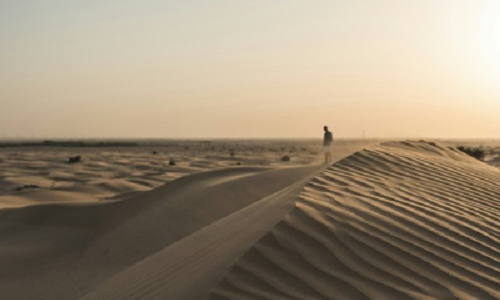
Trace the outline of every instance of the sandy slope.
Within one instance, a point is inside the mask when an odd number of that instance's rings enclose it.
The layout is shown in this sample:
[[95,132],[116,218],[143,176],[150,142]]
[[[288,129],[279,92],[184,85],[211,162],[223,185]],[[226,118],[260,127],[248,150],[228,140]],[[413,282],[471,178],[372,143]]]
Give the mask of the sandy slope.
[[284,215],[293,205],[299,192],[310,179],[309,176],[284,189],[243,208],[218,221],[211,224],[140,262],[99,285],[93,291],[80,299],[198,299],[203,298],[220,279],[230,265],[273,226],[282,219]]
[[249,205],[290,186],[317,171],[320,166],[278,169],[256,167],[234,168],[201,173],[181,178],[153,191],[143,193],[123,201],[94,203],[56,204],[0,210],[0,261],[0,299],[70,299],[84,293],[104,280],[121,272],[185,237]]
[[[124,276],[137,265],[158,253],[180,249],[177,242],[203,236],[200,232],[207,232],[213,223],[224,224],[226,229],[241,228],[251,230],[239,236],[239,242],[227,247],[229,252],[220,252],[221,263],[207,264],[208,274],[221,274],[234,262],[230,255],[237,255],[249,247],[275,224],[293,201],[293,197],[282,197],[268,205],[257,205],[253,221],[243,228],[234,221],[218,222],[229,216],[240,219],[251,218],[243,212],[246,208],[294,185],[299,181],[309,177],[321,167],[317,162],[322,159],[314,149],[319,147],[317,142],[255,141],[223,141],[208,143],[193,141],[185,144],[169,143],[159,148],[140,147],[131,149],[65,149],[61,148],[33,149],[0,149],[0,299],[74,299],[105,286],[107,281]],[[373,142],[365,141],[340,141],[335,144],[333,159],[338,160]],[[67,164],[67,156],[81,154],[84,162],[77,164]],[[203,238],[205,245],[218,243],[213,234]],[[39,188],[17,191],[17,186],[36,184]],[[291,162],[281,162],[280,157],[285,153],[293,157]],[[204,290],[205,295],[216,283],[214,276]],[[168,158],[175,158],[177,166],[168,166]],[[259,217],[264,210],[268,217],[266,223]],[[223,230],[215,230],[218,236],[231,233]],[[208,282],[204,277],[199,282]]]
[[[133,193],[119,201],[85,202],[77,201],[0,210],[0,299],[170,299],[174,300],[223,299],[500,299],[500,293],[500,209],[500,171],[445,146],[423,142],[403,142],[371,146],[325,169],[320,166],[277,168],[272,166],[230,168],[190,175],[168,183],[162,187],[137,194]],[[335,152],[336,159],[353,152],[352,146]]]
[[236,262],[231,270],[209,296],[210,300],[247,299],[475,299],[500,299],[500,172],[461,153],[433,143],[417,142],[404,142],[373,146],[350,157],[327,169],[309,183],[294,208],[264,237]]

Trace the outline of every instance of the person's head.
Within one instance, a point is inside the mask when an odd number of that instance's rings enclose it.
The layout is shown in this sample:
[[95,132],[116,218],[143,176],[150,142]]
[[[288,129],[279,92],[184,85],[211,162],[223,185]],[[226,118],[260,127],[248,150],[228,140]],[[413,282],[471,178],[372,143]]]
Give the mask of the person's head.
[[324,126],[324,130],[325,132],[328,131],[328,126]]

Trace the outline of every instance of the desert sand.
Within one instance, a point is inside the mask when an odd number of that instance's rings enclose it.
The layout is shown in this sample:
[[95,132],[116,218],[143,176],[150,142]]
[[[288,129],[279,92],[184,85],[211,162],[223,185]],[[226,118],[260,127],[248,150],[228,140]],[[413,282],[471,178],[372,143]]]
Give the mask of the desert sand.
[[[420,141],[375,143],[375,142],[338,142],[333,149],[334,165],[323,165],[317,145],[238,143],[222,149],[220,144],[194,144],[177,149],[154,148],[97,150],[81,150],[84,161],[80,164],[67,164],[63,160],[75,150],[47,149],[2,150],[0,186],[0,299],[243,299],[500,299],[500,170],[495,167],[496,155],[488,156],[489,165],[458,151],[451,144]],[[283,154],[291,155],[291,162],[279,161]],[[174,166],[167,165],[172,156],[179,163]],[[37,185],[38,188],[15,189],[26,185]]]
[[[318,141],[242,141],[159,141],[139,142],[137,147],[94,148],[32,147],[12,147],[0,148],[0,207],[17,207],[35,204],[45,204],[59,202],[66,203],[71,202],[80,203],[122,199],[137,193],[153,189],[178,178],[199,172],[241,166],[284,167],[314,165],[320,164],[322,157],[318,156],[320,149]],[[371,142],[347,141],[339,143],[337,155],[345,155],[344,147],[348,151]],[[68,164],[68,158],[77,155],[82,157],[82,163]],[[293,158],[284,165],[279,159],[286,154]],[[169,165],[170,160],[174,161],[176,165]]]

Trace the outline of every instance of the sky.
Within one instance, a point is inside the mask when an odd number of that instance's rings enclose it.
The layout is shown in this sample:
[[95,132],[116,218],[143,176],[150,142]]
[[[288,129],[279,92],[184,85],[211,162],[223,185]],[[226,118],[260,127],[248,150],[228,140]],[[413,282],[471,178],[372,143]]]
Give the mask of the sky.
[[174,1],[156,0],[131,1],[127,0],[0,0],[0,138],[30,137],[47,138],[321,138],[323,125],[328,125],[337,137],[354,138],[363,136],[379,138],[500,138],[500,1],[494,0],[359,0],[341,1],[251,0]]

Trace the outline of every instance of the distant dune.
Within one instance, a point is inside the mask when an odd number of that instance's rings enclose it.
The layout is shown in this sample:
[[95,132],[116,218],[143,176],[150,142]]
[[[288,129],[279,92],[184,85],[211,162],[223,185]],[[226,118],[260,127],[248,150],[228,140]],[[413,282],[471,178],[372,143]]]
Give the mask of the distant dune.
[[[101,300],[107,299],[240,300],[419,299],[500,299],[500,170],[479,161],[451,147],[429,142],[391,142],[370,146],[329,166],[314,165],[279,167],[272,166],[227,168],[185,176],[155,189],[134,194],[119,201],[56,203],[0,210],[0,299]],[[113,182],[100,188],[122,190],[129,189],[122,182]],[[347,147],[338,151],[347,155],[352,148]]]

